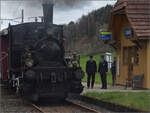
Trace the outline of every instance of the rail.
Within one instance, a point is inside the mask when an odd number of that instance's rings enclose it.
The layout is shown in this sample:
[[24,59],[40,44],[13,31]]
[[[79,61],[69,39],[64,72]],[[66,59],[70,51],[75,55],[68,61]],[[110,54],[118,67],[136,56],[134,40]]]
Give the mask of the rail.
[[[77,109],[77,108],[80,108],[81,111],[82,109],[84,113],[85,111],[88,112],[95,113],[99,113],[101,112],[97,111],[94,109],[89,108],[83,105],[78,104],[70,101],[68,100],[67,99],[66,103],[73,106],[73,107]],[[32,106],[40,112],[42,113],[53,112],[55,111],[45,111],[49,109],[50,110],[54,109],[52,107],[52,106],[47,106],[49,107],[45,108],[42,106],[41,106],[31,103]],[[62,105],[61,107],[57,107],[58,111],[56,112],[62,112],[61,109]],[[68,107],[65,108],[66,107],[64,106],[63,106],[64,108],[63,109],[65,109],[68,108]],[[72,111],[75,112],[77,111]],[[69,110],[68,112],[70,112]],[[53,106],[53,107],[54,107],[55,106]],[[59,108],[60,108],[60,109],[59,110]],[[78,110],[79,110],[80,109],[78,109]],[[66,110],[65,111],[66,113]]]

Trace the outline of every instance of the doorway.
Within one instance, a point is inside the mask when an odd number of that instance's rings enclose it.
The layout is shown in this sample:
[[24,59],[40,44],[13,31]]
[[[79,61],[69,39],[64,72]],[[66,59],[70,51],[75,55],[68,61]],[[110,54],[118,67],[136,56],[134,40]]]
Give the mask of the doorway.
[[123,64],[126,65],[127,65],[127,71],[128,75],[127,76],[127,80],[131,81],[130,80],[132,79],[133,73],[133,69],[135,62],[137,64],[139,59],[138,48],[136,46],[133,46],[129,47],[124,47],[123,50]]

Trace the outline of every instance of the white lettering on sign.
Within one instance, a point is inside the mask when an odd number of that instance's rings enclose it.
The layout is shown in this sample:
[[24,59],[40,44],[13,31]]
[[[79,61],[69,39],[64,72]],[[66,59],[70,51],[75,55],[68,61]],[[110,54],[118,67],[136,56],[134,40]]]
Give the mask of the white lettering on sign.
[[126,32],[126,35],[130,35],[131,33],[130,29],[129,31],[128,29]]
[[124,34],[126,39],[127,38],[131,38],[131,33],[132,35],[131,28],[126,28]]

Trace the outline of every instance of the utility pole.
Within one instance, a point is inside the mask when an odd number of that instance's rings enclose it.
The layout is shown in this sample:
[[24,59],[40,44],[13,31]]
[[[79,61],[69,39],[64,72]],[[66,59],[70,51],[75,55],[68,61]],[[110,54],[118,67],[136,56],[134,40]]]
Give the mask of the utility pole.
[[22,8],[22,23],[24,23],[24,10]]

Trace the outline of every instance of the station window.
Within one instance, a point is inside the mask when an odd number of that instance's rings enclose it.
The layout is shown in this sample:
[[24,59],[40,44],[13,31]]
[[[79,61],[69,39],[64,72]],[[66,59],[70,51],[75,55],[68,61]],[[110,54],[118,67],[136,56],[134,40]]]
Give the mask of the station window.
[[139,48],[135,47],[135,53],[134,64],[139,64]]
[[131,57],[133,58],[133,62],[134,64],[138,64],[139,62],[139,47],[138,49],[135,45],[135,47],[132,47],[131,50]]
[[[123,64],[125,65],[129,63],[130,63],[130,61],[135,64],[139,64],[139,49],[136,47],[124,47],[123,50]],[[132,60],[133,57],[133,62]]]
[[128,64],[128,47],[124,47],[123,50],[123,64]]

